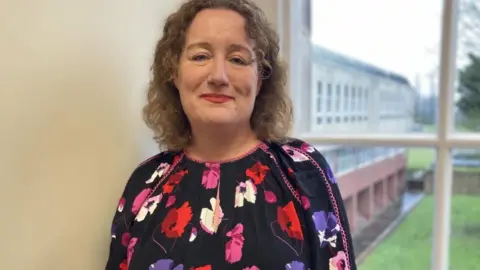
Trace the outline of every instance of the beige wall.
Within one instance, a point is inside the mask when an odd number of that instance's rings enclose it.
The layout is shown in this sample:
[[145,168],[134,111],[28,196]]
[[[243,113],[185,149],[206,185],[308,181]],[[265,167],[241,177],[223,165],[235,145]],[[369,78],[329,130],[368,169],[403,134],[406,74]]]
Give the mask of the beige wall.
[[[142,159],[156,151],[155,146],[149,139],[150,135],[139,119],[152,51],[162,19],[178,4],[179,0],[144,0],[138,1],[116,0],[41,0],[1,0],[0,5],[0,231],[0,269],[70,269],[102,269],[107,253],[111,217],[124,183],[135,165]],[[267,7],[277,0],[262,0],[262,6]]]
[[140,111],[144,88],[147,82],[150,57],[162,18],[175,6],[177,1],[71,0],[3,0],[0,4],[0,214],[0,269],[101,269],[104,265],[109,237],[109,224],[119,195],[128,176],[137,162],[150,152],[155,152],[155,145],[148,140],[149,134],[140,121]]

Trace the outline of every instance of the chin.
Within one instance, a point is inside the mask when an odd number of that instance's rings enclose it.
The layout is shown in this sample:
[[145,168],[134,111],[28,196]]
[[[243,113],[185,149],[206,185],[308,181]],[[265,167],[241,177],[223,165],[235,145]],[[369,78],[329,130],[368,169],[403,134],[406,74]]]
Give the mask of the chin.
[[238,118],[236,116],[226,112],[220,113],[222,112],[216,112],[214,113],[209,113],[203,116],[202,118],[203,122],[211,124],[234,124],[238,122]]

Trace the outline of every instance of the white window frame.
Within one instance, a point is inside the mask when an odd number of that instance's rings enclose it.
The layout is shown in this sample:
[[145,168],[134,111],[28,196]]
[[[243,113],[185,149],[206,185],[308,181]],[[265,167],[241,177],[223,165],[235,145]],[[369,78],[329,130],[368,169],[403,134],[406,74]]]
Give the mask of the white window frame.
[[[456,77],[456,53],[458,14],[459,0],[443,0],[442,37],[440,59],[439,101],[437,105],[438,123],[436,134],[416,134],[412,133],[404,134],[369,134],[365,133],[359,134],[334,134],[330,133],[320,134],[309,133],[305,130],[299,130],[295,132],[296,136],[315,145],[338,145],[390,147],[430,147],[436,149],[435,184],[434,196],[435,204],[434,227],[432,248],[431,269],[438,270],[449,270],[449,247],[450,239],[452,183],[453,172],[451,152],[452,148],[480,148],[480,133],[456,133],[453,127],[454,81]],[[282,44],[288,59],[292,63],[297,63],[295,43],[297,25],[296,18],[303,16],[295,9],[303,1],[281,1],[284,37]],[[289,90],[295,92],[298,78],[294,76],[290,81]],[[297,107],[303,106],[299,100],[293,104]],[[291,73],[295,71],[295,65],[292,64]],[[295,122],[301,122],[300,118]]]

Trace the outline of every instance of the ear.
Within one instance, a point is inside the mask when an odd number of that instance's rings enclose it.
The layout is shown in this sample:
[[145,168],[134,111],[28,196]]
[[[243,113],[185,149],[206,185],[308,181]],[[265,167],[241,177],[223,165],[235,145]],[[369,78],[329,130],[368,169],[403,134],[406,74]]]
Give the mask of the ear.
[[174,85],[176,89],[179,89],[178,84],[178,76],[179,75],[176,74],[172,75],[171,80],[171,81]]
[[263,82],[261,78],[258,78],[257,87],[256,95],[258,96],[259,93],[262,85],[262,81]]

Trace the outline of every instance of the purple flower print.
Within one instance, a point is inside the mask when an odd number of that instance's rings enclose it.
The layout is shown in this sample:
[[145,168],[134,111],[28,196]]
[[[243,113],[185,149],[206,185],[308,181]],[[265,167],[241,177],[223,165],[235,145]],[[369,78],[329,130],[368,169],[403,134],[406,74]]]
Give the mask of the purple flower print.
[[313,213],[313,219],[315,226],[320,242],[321,247],[326,247],[328,244],[332,247],[336,247],[337,235],[340,229],[337,220],[336,216],[332,212],[321,211]]
[[336,184],[337,182],[337,181],[330,166],[327,166],[327,175],[329,179],[332,184]]
[[177,265],[176,267],[172,267],[174,266],[174,264],[173,260],[167,259],[161,259],[154,263],[155,264],[150,265],[149,270],[184,270],[183,265]]
[[293,261],[291,262],[286,264],[285,267],[286,270],[304,270],[305,268],[304,264],[301,262],[297,261]]

